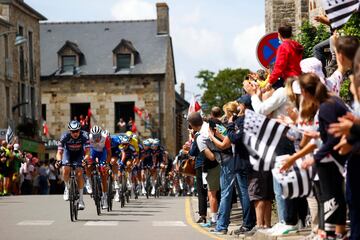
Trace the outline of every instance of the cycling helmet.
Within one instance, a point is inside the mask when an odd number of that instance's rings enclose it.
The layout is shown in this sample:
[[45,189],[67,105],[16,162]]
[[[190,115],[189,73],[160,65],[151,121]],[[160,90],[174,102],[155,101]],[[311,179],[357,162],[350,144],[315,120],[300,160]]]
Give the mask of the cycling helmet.
[[152,143],[151,145],[151,141],[150,141],[147,139],[143,141],[143,145],[147,147],[151,147]]
[[105,129],[105,130],[102,131],[102,133],[109,137],[110,136],[110,132],[109,131]]
[[91,131],[90,129],[91,134],[96,135],[100,135],[102,131],[101,127],[96,125],[94,125],[91,129]]
[[130,138],[127,136],[122,136],[122,140],[121,143],[124,144],[129,144],[130,142]]
[[131,131],[127,131],[126,134],[129,138],[132,138],[133,134],[133,132]]
[[73,131],[80,130],[81,126],[79,122],[75,120],[73,120],[69,122],[68,125],[68,130]]
[[152,146],[160,146],[160,140],[158,139],[154,139],[152,142]]

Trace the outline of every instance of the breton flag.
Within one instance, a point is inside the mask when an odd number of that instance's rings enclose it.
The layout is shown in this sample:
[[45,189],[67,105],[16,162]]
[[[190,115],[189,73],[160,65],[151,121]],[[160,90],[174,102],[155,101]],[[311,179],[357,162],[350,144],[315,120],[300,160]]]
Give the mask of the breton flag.
[[5,139],[8,144],[12,144],[14,140],[14,133],[10,126],[9,125],[6,133]]
[[276,157],[275,150],[283,134],[287,134],[286,133],[290,128],[272,119],[270,119],[263,115],[259,114],[247,109],[245,112],[244,129],[244,144],[248,149],[250,157],[250,161],[255,171],[270,171],[274,166]]
[[313,183],[312,179],[314,178],[314,170],[311,166],[307,169],[302,169],[301,164],[304,159],[300,158],[294,164],[287,172],[280,173],[280,169],[283,163],[282,162],[290,155],[283,155],[277,157],[274,169],[272,169],[272,173],[274,178],[280,183],[282,190],[282,197],[285,199],[289,199],[301,197],[308,197],[313,196]]
[[360,1],[358,0],[322,0],[322,6],[324,9],[326,14],[330,21],[331,26],[333,29],[337,29],[346,24],[349,19],[350,19],[351,15],[359,10]]

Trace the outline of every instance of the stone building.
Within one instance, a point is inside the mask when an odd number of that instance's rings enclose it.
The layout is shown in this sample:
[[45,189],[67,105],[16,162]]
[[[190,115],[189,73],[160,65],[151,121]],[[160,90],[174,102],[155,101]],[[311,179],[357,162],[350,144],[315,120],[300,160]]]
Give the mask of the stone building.
[[[159,137],[170,153],[174,154],[176,150],[176,114],[175,87],[176,81],[172,41],[169,30],[169,10],[166,3],[157,3],[157,20],[125,21],[71,22],[42,23],[40,27],[41,37],[41,56],[42,62],[41,75],[42,105],[43,117],[47,124],[52,139],[57,139],[66,128],[68,122],[75,117],[86,116],[91,111],[90,124],[97,124],[107,129],[111,132],[117,132],[117,123],[120,117],[128,121],[130,117],[134,119],[139,133],[143,136]],[[134,111],[134,106],[143,112],[141,119]]]
[[279,25],[284,22],[289,23],[294,28],[294,34],[298,32],[300,27],[303,20],[308,20],[314,24],[314,17],[322,12],[320,5],[320,0],[265,0],[265,21],[266,33],[272,32],[276,32]]
[[[43,145],[40,141],[40,133],[36,130],[40,129],[41,111],[40,84],[40,40],[39,21],[47,19],[45,17],[21,0],[0,0],[0,93],[2,97],[0,103],[1,114],[0,115],[0,129],[5,129],[10,125],[19,137],[19,141],[23,150],[37,154],[44,152]],[[27,40],[15,46],[16,35],[21,36]]]

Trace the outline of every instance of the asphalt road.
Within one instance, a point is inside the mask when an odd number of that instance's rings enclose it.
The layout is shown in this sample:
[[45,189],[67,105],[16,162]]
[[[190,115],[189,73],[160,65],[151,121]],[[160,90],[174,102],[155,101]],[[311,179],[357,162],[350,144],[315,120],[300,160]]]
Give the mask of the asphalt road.
[[50,195],[44,196],[35,195],[31,196],[22,196],[0,197],[0,240],[7,240],[18,239],[25,240],[40,240],[44,239],[48,240],[63,239],[86,240],[125,239],[130,240],[134,239],[151,240],[169,239],[173,240],[178,239],[209,239],[209,237],[194,229],[189,219],[191,209],[185,204],[186,198],[163,197],[159,199],[149,198],[131,199],[129,204],[121,209],[119,203],[114,203],[113,211],[108,213],[105,209],[100,216],[97,216],[95,206],[93,201],[88,195],[84,196],[86,207],[85,211],[79,211],[79,218],[77,222],[71,222],[69,214],[69,203],[64,201],[60,195]]

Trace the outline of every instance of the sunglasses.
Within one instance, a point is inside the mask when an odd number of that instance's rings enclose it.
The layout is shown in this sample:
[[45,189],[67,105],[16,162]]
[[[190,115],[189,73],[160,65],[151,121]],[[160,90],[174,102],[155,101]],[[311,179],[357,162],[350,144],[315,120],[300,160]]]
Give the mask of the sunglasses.
[[75,131],[70,131],[70,133],[79,133],[81,131],[79,130],[73,130]]

